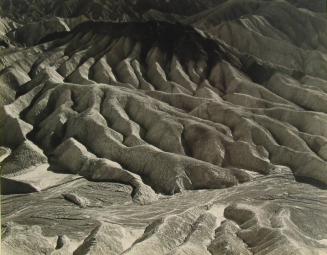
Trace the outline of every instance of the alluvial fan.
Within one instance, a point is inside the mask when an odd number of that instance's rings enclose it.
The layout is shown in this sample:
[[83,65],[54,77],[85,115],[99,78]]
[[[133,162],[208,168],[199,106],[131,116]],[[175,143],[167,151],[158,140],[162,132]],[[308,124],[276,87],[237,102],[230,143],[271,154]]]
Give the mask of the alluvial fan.
[[48,1],[5,0],[0,3],[0,133],[2,249],[4,254],[68,254],[203,255],[248,255],[327,254],[327,17],[322,1],[262,1],[256,0],[160,1],[132,0],[118,1],[92,0]]

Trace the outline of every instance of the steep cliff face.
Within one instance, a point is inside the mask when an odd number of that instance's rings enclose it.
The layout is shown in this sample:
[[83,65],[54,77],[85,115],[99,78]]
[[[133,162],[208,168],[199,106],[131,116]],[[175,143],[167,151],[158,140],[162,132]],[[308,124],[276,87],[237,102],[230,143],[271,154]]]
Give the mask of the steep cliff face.
[[2,248],[5,254],[257,254],[326,254],[327,248],[327,16],[299,1],[258,1],[254,0],[212,1],[53,1],[6,1],[0,4],[4,16],[0,21],[0,147],[2,207]]

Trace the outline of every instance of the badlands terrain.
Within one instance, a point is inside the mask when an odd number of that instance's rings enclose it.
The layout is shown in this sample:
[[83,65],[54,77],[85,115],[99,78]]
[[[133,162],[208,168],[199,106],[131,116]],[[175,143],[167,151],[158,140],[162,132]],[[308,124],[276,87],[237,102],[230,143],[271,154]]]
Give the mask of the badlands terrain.
[[277,0],[123,0],[0,0],[0,127],[1,207],[1,250],[4,255],[87,255],[107,254],[143,255],[327,255],[327,15],[325,1]]

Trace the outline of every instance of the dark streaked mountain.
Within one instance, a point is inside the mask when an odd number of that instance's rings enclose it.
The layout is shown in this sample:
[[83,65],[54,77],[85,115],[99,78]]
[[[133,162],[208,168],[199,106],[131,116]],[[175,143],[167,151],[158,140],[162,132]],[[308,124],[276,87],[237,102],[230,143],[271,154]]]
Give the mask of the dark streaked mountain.
[[[161,0],[123,0],[119,1],[105,0],[58,0],[54,1],[50,0],[3,0],[0,4],[0,10],[3,15],[11,18],[17,21],[37,21],[45,18],[60,17],[64,18],[75,17],[83,15],[96,19],[101,19],[122,21],[128,19],[139,19],[145,13],[151,10],[155,10],[167,14],[175,14],[183,16],[189,16],[194,15],[202,11],[230,2],[234,2],[234,0]],[[297,0],[286,0],[296,7],[303,8],[321,13],[326,12],[326,4],[321,0],[313,0],[309,1]],[[260,0],[266,3],[275,1]],[[252,2],[247,0],[245,2]]]

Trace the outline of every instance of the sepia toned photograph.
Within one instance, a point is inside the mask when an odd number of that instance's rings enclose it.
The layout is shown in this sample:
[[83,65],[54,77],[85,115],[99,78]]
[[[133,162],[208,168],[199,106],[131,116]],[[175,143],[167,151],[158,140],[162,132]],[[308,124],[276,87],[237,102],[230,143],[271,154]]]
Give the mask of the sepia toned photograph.
[[327,255],[327,0],[0,0],[0,167],[1,189],[1,255]]

